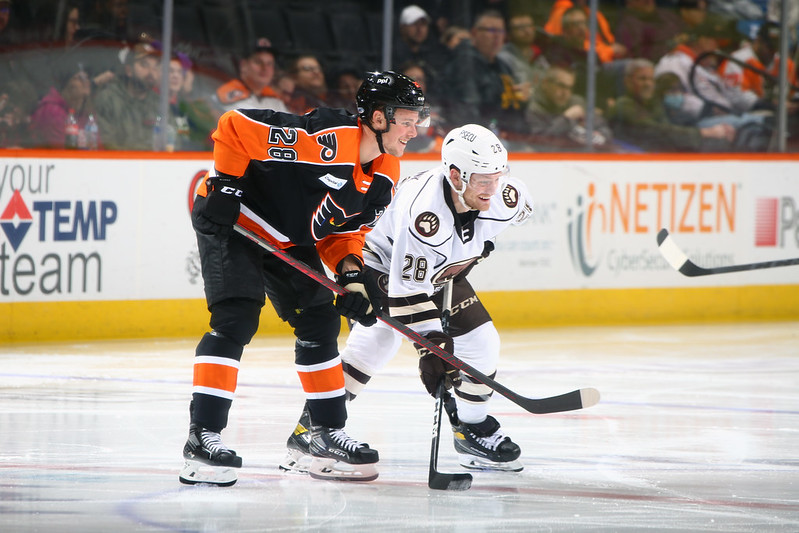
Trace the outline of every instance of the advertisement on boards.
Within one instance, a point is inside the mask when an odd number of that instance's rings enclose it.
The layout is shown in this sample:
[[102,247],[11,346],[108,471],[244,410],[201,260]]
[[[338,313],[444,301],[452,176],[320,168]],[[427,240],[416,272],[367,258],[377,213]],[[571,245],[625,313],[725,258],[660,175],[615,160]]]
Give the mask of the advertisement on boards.
[[0,165],[0,302],[22,302],[180,298],[202,298],[202,282],[192,254],[197,254],[187,206],[187,190],[194,174],[207,168],[207,162],[88,159],[18,159],[4,159]]
[[[511,174],[525,181],[534,201],[534,214],[526,224],[508,229],[499,236],[494,253],[469,276],[480,291],[512,291],[799,284],[799,268],[792,267],[689,279],[674,271],[660,255],[655,238],[661,226],[669,229],[675,240],[696,264],[708,267],[799,257],[799,161],[663,160],[659,161],[585,160],[530,160],[511,160]],[[211,164],[210,160],[27,158],[0,159],[0,303],[72,301],[178,299],[203,298],[199,259],[189,215],[194,190]],[[402,160],[402,176],[435,166],[436,160]]]

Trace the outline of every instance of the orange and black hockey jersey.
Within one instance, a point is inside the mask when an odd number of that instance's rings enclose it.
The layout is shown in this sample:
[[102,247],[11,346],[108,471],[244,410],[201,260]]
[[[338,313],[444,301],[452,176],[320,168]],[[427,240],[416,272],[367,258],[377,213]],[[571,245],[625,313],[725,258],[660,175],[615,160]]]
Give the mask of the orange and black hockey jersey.
[[[352,253],[360,258],[366,232],[372,227],[391,201],[399,174],[399,159],[384,153],[363,168],[359,160],[361,133],[358,119],[344,110],[321,108],[302,116],[266,110],[241,109],[224,113],[213,136],[215,169],[218,173],[238,177],[244,193],[239,223],[260,234],[279,247],[285,248],[294,245],[315,245],[324,263],[333,270],[344,257]],[[200,194],[205,195],[205,188],[201,187]]]

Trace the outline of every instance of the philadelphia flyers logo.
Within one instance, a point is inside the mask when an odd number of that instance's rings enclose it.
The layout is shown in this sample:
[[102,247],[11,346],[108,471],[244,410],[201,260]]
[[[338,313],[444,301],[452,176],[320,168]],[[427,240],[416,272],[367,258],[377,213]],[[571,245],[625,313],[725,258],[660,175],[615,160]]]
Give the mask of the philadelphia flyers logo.
[[518,190],[510,185],[507,185],[502,193],[502,197],[503,201],[508,208],[514,208],[518,205],[519,201],[519,194]]
[[312,235],[316,241],[320,240],[329,234],[333,228],[343,225],[350,216],[331,198],[330,194],[327,194],[315,211],[311,224]]
[[322,147],[320,154],[320,158],[325,162],[329,162],[334,160],[337,154],[337,138],[335,132],[331,132],[320,135],[316,138],[317,143]]
[[428,211],[417,216],[414,222],[414,227],[419,234],[424,237],[429,237],[437,233],[440,227],[440,220],[436,214]]

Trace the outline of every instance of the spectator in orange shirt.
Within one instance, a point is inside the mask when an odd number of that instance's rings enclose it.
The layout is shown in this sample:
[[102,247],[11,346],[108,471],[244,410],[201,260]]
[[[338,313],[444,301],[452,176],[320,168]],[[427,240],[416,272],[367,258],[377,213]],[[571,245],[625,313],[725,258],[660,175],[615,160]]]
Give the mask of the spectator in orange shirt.
[[[606,63],[616,59],[623,58],[628,52],[624,45],[617,43],[607,20],[601,12],[597,11],[597,34],[596,51],[601,62]],[[585,12],[587,21],[590,14],[590,8],[585,0],[555,0],[544,28],[546,32],[552,35],[561,35],[563,31],[562,20],[564,13],[573,7],[578,7]],[[584,49],[589,50],[588,33],[588,27],[586,27]]]
[[[779,75],[780,61],[778,54],[780,32],[777,23],[766,22],[760,27],[753,43],[742,47],[731,54],[732,58],[771,75],[775,79],[770,79],[731,60],[726,60],[720,65],[719,70],[726,82],[738,87],[744,91],[753,93],[760,99],[772,100],[775,96],[778,88],[777,81]],[[796,85],[796,69],[794,63],[789,56],[787,60],[787,68],[788,82],[792,85]]]
[[241,108],[262,109],[270,109],[284,112],[288,111],[278,92],[271,86],[274,80],[276,68],[276,53],[268,39],[260,37],[245,53],[238,61],[239,77],[225,83],[217,89],[215,98],[219,106],[225,111]]

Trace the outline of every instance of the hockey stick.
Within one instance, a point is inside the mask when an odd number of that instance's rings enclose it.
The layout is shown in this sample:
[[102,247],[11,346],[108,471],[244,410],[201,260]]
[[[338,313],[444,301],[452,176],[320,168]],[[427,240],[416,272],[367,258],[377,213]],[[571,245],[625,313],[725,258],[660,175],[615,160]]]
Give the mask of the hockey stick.
[[672,238],[667,229],[663,228],[659,232],[657,236],[657,241],[660,252],[671,266],[682,274],[689,277],[693,277],[751,270],[773,268],[799,264],[799,258],[746,264],[732,265],[709,268],[704,268],[697,265],[690,260],[687,256],[677,245]]
[[[437,490],[469,490],[473,477],[468,473],[447,473],[439,472],[437,468],[440,442],[443,406],[449,395],[446,389],[443,376],[437,385],[434,418],[428,481],[428,487]],[[441,319],[443,332],[448,332],[451,311],[452,289],[453,282],[451,278],[444,287],[444,301]]]
[[443,407],[447,394],[443,378],[439,383],[436,393],[436,397],[430,459],[428,483],[428,488],[439,490],[467,490],[471,487],[472,475],[468,473],[444,473],[437,470]]
[[[535,414],[544,414],[581,409],[595,405],[599,400],[599,392],[593,388],[583,388],[556,396],[536,399],[522,396],[507,388],[431,342],[426,338],[385,313],[377,318],[410,340],[423,346],[455,367],[509,399],[529,412]],[[280,259],[316,281],[336,294],[345,294],[346,290],[325,275],[276,247],[260,236],[236,223],[234,230],[273,254]]]

